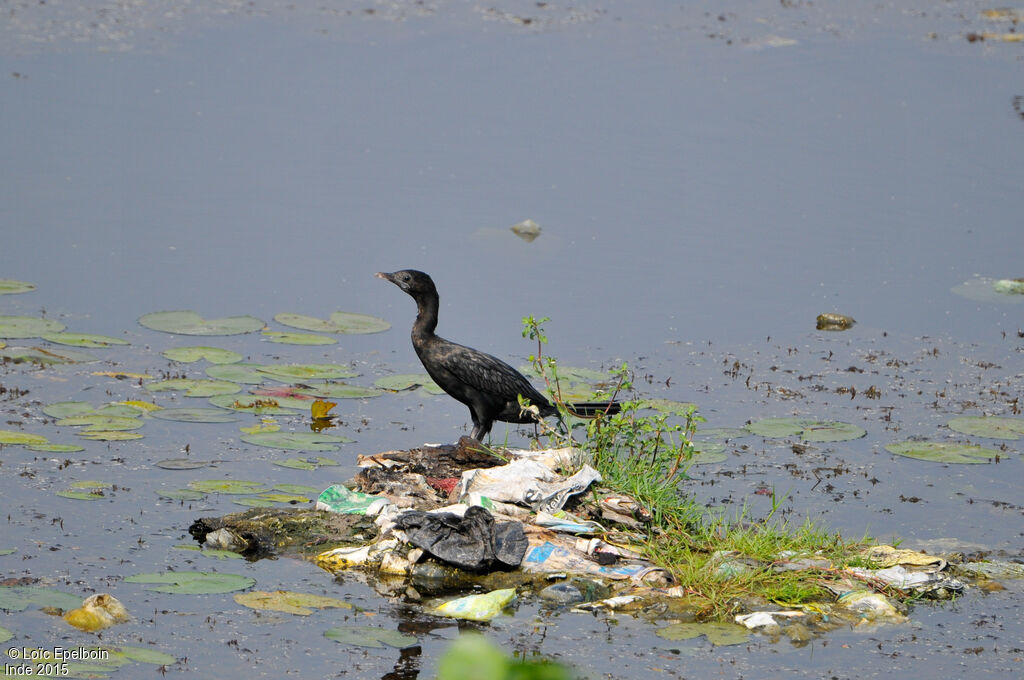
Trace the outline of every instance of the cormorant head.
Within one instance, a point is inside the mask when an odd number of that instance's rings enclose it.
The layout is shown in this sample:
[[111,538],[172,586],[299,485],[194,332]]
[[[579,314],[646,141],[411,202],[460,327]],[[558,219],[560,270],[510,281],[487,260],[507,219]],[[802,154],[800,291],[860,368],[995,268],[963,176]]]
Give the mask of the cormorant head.
[[391,273],[386,273],[380,272],[376,273],[376,277],[392,282],[408,294],[417,299],[422,296],[431,294],[436,295],[437,293],[436,288],[430,276],[421,271],[415,270],[402,270]]

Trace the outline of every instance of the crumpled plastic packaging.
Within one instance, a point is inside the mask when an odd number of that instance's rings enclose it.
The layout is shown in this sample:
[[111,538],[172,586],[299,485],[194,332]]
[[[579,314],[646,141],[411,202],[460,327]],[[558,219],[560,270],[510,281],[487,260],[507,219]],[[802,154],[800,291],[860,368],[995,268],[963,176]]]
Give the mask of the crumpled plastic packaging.
[[391,503],[388,499],[381,496],[375,496],[352,490],[342,484],[335,484],[324,490],[318,497],[315,508],[317,510],[324,510],[341,514],[364,514],[370,516],[375,516]]
[[542,462],[533,458],[521,458],[503,466],[484,469],[475,469],[464,471],[454,493],[460,502],[474,492],[498,502],[516,503],[530,507],[537,511],[552,512],[562,508],[568,498],[585,490],[594,482],[602,480],[600,474],[592,467],[585,465],[575,474],[567,478],[560,475]]
[[769,629],[780,628],[781,624],[775,618],[789,618],[806,616],[804,612],[795,610],[786,610],[784,611],[759,611],[746,614],[738,615],[734,617],[735,622],[749,629],[765,628]]
[[514,600],[517,592],[512,588],[492,591],[487,593],[470,595],[446,602],[438,606],[433,612],[439,615],[454,618],[478,621],[488,621],[492,619]]

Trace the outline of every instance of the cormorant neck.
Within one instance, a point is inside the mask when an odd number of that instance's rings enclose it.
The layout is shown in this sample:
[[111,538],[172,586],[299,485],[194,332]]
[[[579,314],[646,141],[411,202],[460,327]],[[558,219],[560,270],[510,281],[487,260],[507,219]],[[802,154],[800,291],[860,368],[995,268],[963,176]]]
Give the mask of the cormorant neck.
[[428,337],[433,336],[438,322],[439,298],[436,292],[421,295],[416,298],[418,314],[412,328],[413,336]]

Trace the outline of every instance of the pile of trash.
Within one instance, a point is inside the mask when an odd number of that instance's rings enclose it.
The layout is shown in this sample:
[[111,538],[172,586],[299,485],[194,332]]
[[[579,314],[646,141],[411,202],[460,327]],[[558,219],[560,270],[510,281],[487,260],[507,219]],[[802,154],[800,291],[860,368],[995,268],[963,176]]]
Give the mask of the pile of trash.
[[[525,586],[547,601],[582,610],[637,610],[671,615],[676,609],[665,603],[685,598],[689,591],[643,554],[651,514],[629,496],[600,490],[601,476],[572,449],[481,451],[479,443],[464,436],[458,444],[358,456],[359,470],[350,484],[334,484],[321,493],[313,509],[253,510],[224,517],[197,519],[189,532],[205,545],[259,557],[285,549],[318,547],[314,562],[332,574],[356,568],[375,575],[378,580],[397,580],[404,596],[418,598],[417,588],[443,592],[474,590],[474,594],[447,602],[432,610],[437,615],[488,621],[510,603]],[[810,579],[835,594],[836,602],[788,609],[763,601],[744,604],[735,622],[764,633],[783,632],[795,640],[837,625],[906,621],[905,610],[884,593],[948,599],[963,591],[965,583],[950,576],[943,558],[882,546],[873,546],[863,553],[864,563],[880,569],[836,568],[820,556],[782,555],[771,565],[755,564],[726,552],[714,555],[715,570],[725,578],[739,577],[749,569],[806,570]]]

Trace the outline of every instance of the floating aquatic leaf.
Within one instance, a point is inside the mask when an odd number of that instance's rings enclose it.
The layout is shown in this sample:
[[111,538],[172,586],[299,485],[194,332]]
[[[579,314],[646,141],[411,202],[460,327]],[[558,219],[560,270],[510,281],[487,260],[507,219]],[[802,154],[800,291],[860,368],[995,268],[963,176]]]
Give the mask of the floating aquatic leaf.
[[0,609],[9,612],[17,612],[22,611],[33,605],[42,608],[51,607],[55,609],[69,610],[79,606],[83,598],[65,592],[37,586],[0,586]]
[[720,428],[714,428],[698,429],[693,437],[696,439],[718,439],[727,440],[749,436],[752,434],[749,430],[742,428],[729,428],[724,427]]
[[137,379],[141,380],[154,378],[150,375],[130,372],[118,371],[97,371],[92,373],[92,375],[110,377],[122,380],[125,379]]
[[250,434],[254,434],[264,432],[276,432],[280,430],[280,425],[271,419],[265,419],[257,425],[251,426],[243,426],[239,428],[243,433]]
[[165,572],[144,573],[126,577],[125,582],[133,583],[152,584],[147,590],[164,593],[183,594],[203,594],[224,593],[246,589],[255,584],[255,580],[249,577],[227,573],[207,572],[197,571],[191,572],[169,571]]
[[0,294],[18,294],[32,291],[36,289],[36,285],[26,282],[9,279],[0,279]]
[[22,432],[18,432],[6,430],[0,430],[0,445],[4,444],[25,445],[42,445],[50,443],[45,436]]
[[100,500],[106,496],[101,492],[74,491],[66,490],[56,492],[56,495],[62,497],[75,500],[85,500],[89,501]]
[[234,600],[239,604],[254,609],[268,611],[276,611],[306,616],[313,613],[313,609],[328,608],[344,608],[351,609],[352,605],[340,599],[324,596],[279,590],[271,592],[259,591],[253,591],[234,595]]
[[[559,365],[557,368],[557,374],[560,381],[591,383],[614,386],[617,379],[608,372],[590,369],[564,366]],[[521,372],[532,377],[539,378],[540,376],[536,368],[533,364],[528,364],[520,367]]]
[[208,548],[203,548],[195,544],[182,544],[174,546],[174,549],[185,550],[197,552],[206,557],[222,560],[227,559],[244,559],[244,556],[236,552],[228,550]]
[[283,332],[265,331],[261,334],[271,342],[282,344],[307,345],[328,345],[337,343],[336,339],[321,335],[290,332]]
[[206,397],[235,394],[241,391],[241,385],[233,382],[220,380],[184,379],[171,379],[145,385],[146,390],[152,392],[175,391],[184,391],[187,397]]
[[69,401],[65,402],[57,402],[44,406],[42,410],[46,415],[60,419],[90,416],[104,416],[134,418],[148,411],[160,409],[155,405],[144,402],[115,402],[96,408],[87,402],[81,401]]
[[348,384],[341,382],[327,382],[316,384],[311,384],[293,389],[295,393],[302,396],[312,396],[325,399],[335,398],[339,399],[360,398],[371,398],[380,396],[385,393],[378,389]]
[[392,325],[382,319],[368,315],[343,312],[335,312],[326,320],[300,314],[282,313],[274,316],[274,320],[286,326],[317,332],[359,334],[377,333],[388,330]]
[[117,647],[107,648],[112,656],[120,657],[130,661],[160,666],[164,666],[176,663],[177,661],[176,657],[161,651],[149,648],[129,646],[119,646]]
[[246,507],[258,507],[265,508],[274,507],[275,503],[270,500],[258,497],[242,497],[233,499],[233,503]]
[[911,441],[887,444],[884,448],[891,453],[917,459],[947,464],[976,464],[989,463],[1001,456],[998,451],[974,445],[945,442]]
[[9,640],[13,637],[13,633],[6,628],[0,627],[0,643],[3,643]]
[[283,483],[281,484],[277,484],[273,487],[274,489],[285,493],[301,495],[312,498],[318,496],[323,489],[306,485]]
[[[4,556],[12,554],[18,551],[17,550],[16,548],[2,548],[4,549],[0,549],[0,556]],[[1,643],[3,641],[1,640],[0,640]]]
[[255,395],[222,395],[209,398],[209,403],[222,408],[261,415],[284,415],[295,414],[300,411],[305,411],[308,406],[308,400],[284,399]]
[[710,442],[704,442],[697,445],[697,450],[690,462],[695,465],[717,464],[727,460],[728,456],[724,451],[724,445]]
[[256,445],[289,450],[312,451],[337,451],[338,447],[334,444],[348,443],[354,441],[343,436],[311,432],[271,432],[241,436],[242,441]]
[[749,639],[749,634],[746,628],[737,624],[725,623],[678,623],[668,625],[657,630],[656,634],[660,637],[670,640],[685,640],[695,638],[704,635],[708,641],[717,646],[725,646],[742,644]]
[[0,338],[28,338],[39,337],[46,333],[56,333],[64,330],[65,326],[56,321],[34,317],[0,315]]
[[245,384],[260,384],[267,380],[268,376],[258,370],[264,366],[257,364],[246,363],[244,364],[234,364],[211,366],[206,369],[206,374],[211,378]]
[[402,649],[418,644],[417,638],[396,631],[370,626],[343,626],[325,630],[324,636],[340,643],[359,647],[380,648],[387,646]]
[[170,470],[184,470],[197,469],[213,465],[213,461],[207,461],[188,458],[170,458],[161,460],[155,463],[157,467]]
[[994,416],[965,416],[954,418],[947,423],[951,429],[964,434],[1010,440],[1015,440],[1024,434],[1024,418],[1018,418]]
[[411,389],[421,386],[429,390],[436,389],[439,394],[444,392],[425,372],[418,374],[399,374],[382,377],[378,379],[374,382],[375,387],[390,391],[402,391]]
[[[203,423],[213,423],[234,422],[238,420],[234,415],[221,409],[198,407],[190,408],[168,408],[157,411],[152,414],[154,418],[173,421]],[[225,395],[230,399],[232,395]]]
[[112,489],[114,485],[109,482],[94,480],[81,480],[73,482],[70,486],[77,489]]
[[87,348],[106,348],[112,345],[128,345],[128,342],[120,339],[102,335],[61,332],[47,333],[40,336],[44,340],[54,343]]
[[996,281],[988,277],[976,277],[955,286],[951,289],[953,293],[974,301],[1010,304],[1024,303],[1024,295],[1007,294],[998,292],[995,287]]
[[42,452],[55,453],[66,453],[79,452],[85,449],[81,446],[70,444],[38,444],[26,446],[29,450]]
[[185,489],[177,489],[173,490],[159,491],[157,493],[160,497],[171,500],[186,501],[194,501],[203,499],[206,495],[203,493],[198,491]]
[[641,408],[654,409],[662,412],[686,417],[685,416],[692,410],[696,411],[697,405],[690,402],[682,402],[665,399],[647,399],[640,401]]
[[90,429],[77,433],[78,436],[95,441],[126,441],[139,439],[143,438],[144,434],[124,431],[94,431]]
[[817,442],[830,442],[845,441],[859,438],[866,435],[866,431],[859,427],[851,424],[831,421],[824,422],[792,417],[782,417],[780,418],[767,418],[753,422],[746,427],[749,431],[760,436],[768,438],[776,438],[799,435],[804,441]]
[[23,347],[5,347],[0,350],[0,358],[16,363],[27,362],[42,365],[77,363],[90,363],[100,361],[97,357],[86,353],[65,348],[57,349],[44,349],[36,347],[29,348]]
[[804,441],[821,443],[853,440],[866,436],[866,431],[862,428],[849,423],[837,422],[818,422],[806,424],[801,436]]
[[234,335],[248,333],[260,330],[265,326],[264,322],[254,317],[247,315],[205,320],[198,313],[188,310],[149,313],[143,316],[138,320],[141,325],[150,329],[169,333],[204,336]]
[[161,353],[164,357],[171,360],[186,363],[192,363],[204,359],[214,364],[234,364],[241,361],[244,357],[239,353],[221,348],[206,346],[191,346],[168,349]]
[[254,494],[266,491],[261,482],[223,479],[225,480],[200,480],[189,482],[188,487],[196,491],[207,493],[238,494],[239,495]]
[[[257,497],[276,503],[293,504],[306,503],[310,502],[311,498],[307,496],[289,493],[273,492],[264,492]],[[314,493],[314,496],[319,495]]]
[[341,464],[332,459],[323,457],[316,457],[314,458],[290,458],[283,461],[275,461],[274,465],[291,469],[314,470],[322,466],[336,466]]
[[335,364],[292,364],[288,365],[268,365],[260,367],[256,370],[277,380],[285,382],[324,379],[334,379],[355,377],[359,375],[346,366]]
[[330,418],[329,412],[338,404],[331,402],[319,399],[313,401],[311,408],[311,417],[315,420],[320,420]]
[[144,425],[143,421],[134,417],[115,416],[98,414],[85,414],[87,415],[74,416],[58,420],[55,425],[75,427],[87,426],[85,432],[108,431],[121,431],[138,429]]

